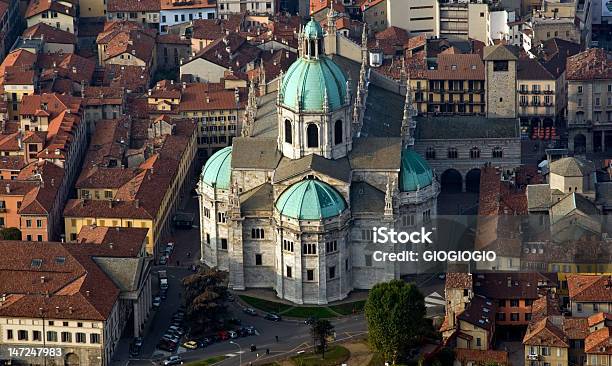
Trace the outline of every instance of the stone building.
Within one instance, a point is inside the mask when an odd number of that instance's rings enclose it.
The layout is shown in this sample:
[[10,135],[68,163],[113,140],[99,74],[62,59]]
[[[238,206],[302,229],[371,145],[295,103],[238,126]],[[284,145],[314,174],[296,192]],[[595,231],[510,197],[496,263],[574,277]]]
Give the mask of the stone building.
[[568,145],[569,150],[578,154],[604,152],[612,151],[612,62],[609,55],[603,49],[593,48],[571,57],[567,61],[566,78],[568,82],[568,103],[567,124],[569,136]]
[[[427,162],[413,149],[415,124],[410,92],[405,103],[400,137],[379,137],[362,135],[368,90],[367,47],[362,45],[363,55],[358,80],[354,83],[324,51],[327,46],[321,25],[311,20],[299,36],[299,58],[284,75],[279,75],[277,92],[256,97],[252,87],[240,138],[234,139],[233,145],[216,152],[205,164],[197,191],[199,195],[202,263],[229,271],[229,287],[236,290],[251,288],[274,288],[278,297],[297,303],[322,304],[343,299],[354,289],[368,289],[378,282],[390,280],[416,271],[415,265],[396,262],[377,262],[371,254],[385,245],[372,243],[372,227],[381,225],[415,229],[427,224],[436,213],[436,203],[439,187]],[[334,24],[330,22],[327,32],[335,32]]]
[[518,58],[513,48],[502,44],[484,48],[485,76],[486,102],[486,116],[493,118],[516,118],[517,114],[516,92],[517,74],[517,64]]

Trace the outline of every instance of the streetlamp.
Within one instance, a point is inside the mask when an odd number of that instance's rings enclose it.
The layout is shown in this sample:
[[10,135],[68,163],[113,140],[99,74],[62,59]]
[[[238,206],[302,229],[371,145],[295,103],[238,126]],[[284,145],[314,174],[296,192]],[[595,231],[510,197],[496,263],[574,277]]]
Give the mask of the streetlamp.
[[231,341],[228,343],[235,345],[239,348],[239,365],[242,365],[242,350],[241,346],[237,343],[233,341]]

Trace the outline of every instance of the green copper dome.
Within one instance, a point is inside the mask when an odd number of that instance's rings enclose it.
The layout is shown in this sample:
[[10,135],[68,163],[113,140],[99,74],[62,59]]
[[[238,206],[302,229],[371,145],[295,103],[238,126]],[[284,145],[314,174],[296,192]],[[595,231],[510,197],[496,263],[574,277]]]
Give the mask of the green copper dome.
[[403,149],[401,157],[401,162],[399,188],[403,192],[409,192],[424,188],[433,183],[433,173],[427,161],[421,157],[418,153],[411,149]]
[[323,37],[323,30],[321,26],[318,22],[313,19],[311,19],[305,26],[303,30],[303,33],[306,38],[311,39],[319,39]]
[[296,219],[305,220],[317,220],[329,218],[338,215],[347,208],[346,204],[342,196],[331,186],[324,182],[316,180],[304,180],[294,184],[284,191],[276,202],[276,208],[282,215]]
[[201,174],[201,181],[209,186],[218,188],[219,189],[228,189],[230,185],[231,167],[231,159],[232,147],[228,146],[214,153],[207,161]]
[[322,55],[314,59],[300,58],[292,64],[283,78],[281,89],[281,104],[298,111],[298,101],[300,102],[301,110],[306,111],[322,112],[324,108],[325,93],[327,93],[328,102],[330,111],[336,110],[343,105],[346,95],[346,79],[340,68],[331,60],[325,56]]

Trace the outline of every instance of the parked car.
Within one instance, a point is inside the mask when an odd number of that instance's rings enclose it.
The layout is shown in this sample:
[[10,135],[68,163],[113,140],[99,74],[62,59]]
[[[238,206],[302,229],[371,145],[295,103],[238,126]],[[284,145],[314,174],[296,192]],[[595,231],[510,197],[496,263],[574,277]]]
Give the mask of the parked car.
[[245,313],[252,316],[257,316],[257,313],[255,309],[251,308],[244,308],[243,311]]
[[245,328],[247,331],[249,335],[254,335],[256,334],[256,330],[255,327],[251,326],[246,326]]
[[202,348],[206,347],[213,343],[213,341],[211,338],[207,337],[203,338],[198,341],[198,345],[201,349]]
[[217,334],[220,339],[220,340],[224,341],[229,339],[229,333],[226,331],[219,331]]
[[170,250],[170,252],[173,252],[175,245],[173,242],[168,242],[166,246],[166,250]]
[[163,361],[163,365],[166,366],[174,365],[183,364],[182,358],[180,356],[176,355],[172,355]]
[[162,265],[166,265],[168,261],[168,257],[166,255],[162,255],[159,259],[159,264]]
[[195,341],[188,341],[183,344],[183,347],[188,349],[193,350],[198,348],[198,343]]
[[152,305],[155,308],[159,308],[161,304],[161,298],[160,296],[156,296],[153,298]]
[[229,331],[228,334],[231,339],[239,338],[238,337],[238,333],[235,331]]
[[316,317],[312,317],[312,316],[308,318],[303,322],[307,325],[311,325],[315,323],[317,319]]
[[173,343],[169,341],[163,339],[157,344],[157,348],[168,352],[173,352],[175,351],[177,347],[176,344]]
[[162,300],[165,300],[167,297],[167,290],[163,290],[160,292],[160,296]]
[[273,313],[267,313],[264,318],[268,320],[275,321],[280,321],[283,319],[280,316],[280,315]]

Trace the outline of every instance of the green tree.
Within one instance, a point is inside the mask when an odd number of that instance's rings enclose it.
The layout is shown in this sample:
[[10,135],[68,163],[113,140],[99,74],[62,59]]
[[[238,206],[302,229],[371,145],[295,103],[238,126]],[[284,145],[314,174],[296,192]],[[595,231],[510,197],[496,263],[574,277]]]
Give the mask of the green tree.
[[370,344],[387,359],[396,364],[399,358],[406,355],[407,351],[417,346],[424,336],[434,333],[433,327],[430,321],[425,318],[426,312],[423,296],[414,284],[409,284],[400,280],[392,280],[392,281],[375,285],[370,292],[365,307],[365,315],[367,320]]
[[9,228],[4,228],[0,229],[0,240],[21,240],[22,236],[21,232],[18,228],[14,227],[7,227]]
[[182,282],[184,289],[184,297],[186,309],[186,317],[189,321],[192,334],[198,334],[213,329],[218,324],[218,320],[224,316],[227,310],[224,303],[227,293],[227,287],[225,283],[226,273],[213,269],[204,269],[199,272],[184,278]]
[[326,357],[325,356],[325,351],[327,344],[327,338],[333,335],[334,330],[334,326],[327,320],[323,319],[319,319],[314,321],[311,325],[311,332],[313,339],[314,343],[315,351],[320,350],[322,354],[322,358]]

